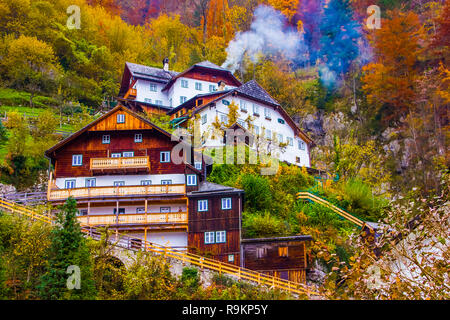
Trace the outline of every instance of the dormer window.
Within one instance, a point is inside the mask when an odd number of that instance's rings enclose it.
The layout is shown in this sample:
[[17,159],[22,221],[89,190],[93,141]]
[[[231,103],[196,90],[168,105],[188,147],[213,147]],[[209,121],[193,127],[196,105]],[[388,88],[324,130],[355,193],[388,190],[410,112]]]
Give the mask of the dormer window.
[[125,123],[125,114],[117,114],[117,123]]

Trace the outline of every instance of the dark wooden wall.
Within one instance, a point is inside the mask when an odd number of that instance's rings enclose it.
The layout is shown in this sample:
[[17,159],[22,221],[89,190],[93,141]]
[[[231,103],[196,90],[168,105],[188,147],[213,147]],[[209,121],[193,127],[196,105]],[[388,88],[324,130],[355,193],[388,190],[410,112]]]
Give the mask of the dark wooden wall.
[[[266,242],[242,243],[243,261],[243,267],[253,270],[261,271],[279,276],[284,272],[283,278],[287,275],[292,279],[296,279],[304,276],[304,272],[299,272],[302,270],[306,270],[307,266],[306,251],[306,241],[290,241],[278,242]],[[280,248],[287,247],[288,257],[280,256]],[[258,248],[265,250],[266,255],[260,258],[257,255]]]
[[[222,80],[228,85],[233,86],[240,86],[233,77],[225,72],[221,72],[216,70],[211,70],[196,68],[184,74],[183,73],[183,77],[197,80],[201,80],[215,83],[217,85],[218,82]],[[202,88],[204,92],[210,88]]]
[[[54,178],[66,177],[87,176],[93,175],[90,171],[90,158],[110,157],[111,153],[115,153],[127,151],[133,151],[135,156],[150,156],[150,170],[149,174],[171,174],[196,173],[192,170],[186,172],[188,167],[183,163],[174,165],[173,161],[167,163],[160,163],[160,151],[172,151],[173,147],[179,143],[176,141],[171,141],[171,138],[165,134],[153,128],[147,123],[133,116],[129,113],[119,110],[101,121],[85,132],[59,149],[53,154],[55,169]],[[72,166],[72,154],[83,154],[83,162],[82,166]],[[125,124],[117,124],[117,113],[126,113]],[[138,143],[134,142],[134,137],[137,132],[143,134],[143,141]],[[103,144],[102,139],[103,135],[110,135],[110,144]]]
[[[234,264],[240,265],[240,215],[241,207],[239,194],[216,194],[214,195],[206,195],[203,197],[189,197],[189,204],[188,231],[188,243],[189,251],[193,253],[203,254],[228,263],[228,254],[233,254],[235,259]],[[204,244],[204,232],[211,231],[222,231],[226,230],[226,243],[212,244]],[[232,210],[221,210],[221,197],[232,197]],[[208,212],[198,212],[197,207],[198,203],[197,200],[208,199]]]

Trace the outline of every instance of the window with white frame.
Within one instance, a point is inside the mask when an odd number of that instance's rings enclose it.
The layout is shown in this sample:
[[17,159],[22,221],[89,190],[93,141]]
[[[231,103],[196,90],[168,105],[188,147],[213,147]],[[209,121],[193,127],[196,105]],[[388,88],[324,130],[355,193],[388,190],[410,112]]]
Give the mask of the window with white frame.
[[266,139],[270,140],[271,138],[272,140],[272,134],[271,130],[267,129],[266,132]]
[[155,92],[157,91],[157,85],[155,84],[150,84],[150,91]]
[[152,99],[148,98],[144,98],[144,102],[151,104],[152,103]]
[[209,85],[209,92],[213,92],[217,90],[216,89],[215,85]]
[[170,162],[170,151],[163,151],[161,152],[160,153],[160,162],[162,163],[166,163]]
[[283,135],[281,134],[277,134],[277,138],[279,143],[283,143]]
[[85,187],[95,187],[96,185],[96,178],[86,178],[85,181]]
[[223,210],[227,210],[232,209],[232,199],[230,198],[222,198],[221,201],[221,209]]
[[158,106],[162,106],[163,104],[162,100],[155,100],[155,104]]
[[195,161],[194,166],[197,170],[201,170],[202,168],[202,162],[196,162]]
[[206,124],[207,122],[207,114],[203,114],[205,115],[202,115],[201,120],[202,118],[202,124]]
[[117,114],[117,123],[125,123],[125,114]]
[[240,100],[240,107],[241,111],[247,112],[247,105],[245,101],[244,100]]
[[260,134],[260,127],[255,125],[254,127],[255,131],[255,134],[258,135]]
[[111,157],[114,158],[120,158],[122,156],[121,153],[111,153]]
[[208,200],[198,200],[197,205],[198,203],[198,212],[201,212],[208,211]]
[[235,258],[234,260],[234,255],[233,254],[229,254],[228,257],[228,262],[234,262]]
[[123,152],[123,157],[134,157],[134,153],[133,151],[129,151],[127,152]]
[[172,180],[161,180],[161,184],[164,185],[168,185],[172,184]]
[[271,117],[271,110],[268,108],[264,108],[264,114],[266,118],[270,119]]
[[305,150],[305,143],[301,140],[299,140],[298,143],[298,148],[301,150]]
[[216,243],[226,243],[226,231],[216,231]]
[[65,180],[65,189],[71,189],[76,187],[76,180],[72,179],[70,180]]
[[258,115],[259,117],[259,106],[255,104],[253,104],[253,113],[254,115]]
[[188,88],[188,80],[182,79],[181,82],[181,87],[184,88]]
[[151,185],[152,183],[152,181],[150,180],[141,180],[141,185]]
[[193,174],[188,174],[187,177],[187,186],[196,186],[197,184],[197,175]]
[[293,146],[293,139],[294,138],[290,137],[285,138],[287,139],[287,143],[289,146]]
[[102,138],[102,143],[105,144],[109,144],[110,142],[110,135],[103,135]]
[[142,136],[142,134],[135,134],[134,138],[134,142],[137,143],[139,143],[143,141]]
[[181,104],[187,101],[187,97],[185,96],[180,96],[180,104]]
[[222,123],[226,123],[224,124],[228,123],[228,119],[227,115],[221,114],[220,118]]
[[204,243],[207,244],[211,244],[215,243],[215,232],[205,232],[204,235]]
[[203,90],[202,89],[202,83],[198,82],[196,82],[195,85],[195,89],[199,91]]
[[125,181],[114,181],[113,184],[115,187],[122,186],[126,185],[125,184]]
[[73,155],[72,158],[72,166],[81,166],[82,164],[82,160],[83,156],[80,154],[76,154],[78,155]]

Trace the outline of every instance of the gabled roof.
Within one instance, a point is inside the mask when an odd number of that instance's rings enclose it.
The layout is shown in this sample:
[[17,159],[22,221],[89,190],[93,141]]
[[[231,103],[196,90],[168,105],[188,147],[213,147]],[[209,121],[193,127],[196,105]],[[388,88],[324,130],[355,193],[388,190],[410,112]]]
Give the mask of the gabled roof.
[[[52,154],[84,133],[95,127],[111,115],[120,110],[127,113],[132,116],[140,120],[145,123],[148,127],[157,131],[166,136],[172,140],[172,135],[168,132],[154,124],[153,123],[137,114],[128,108],[120,104],[119,104],[108,112],[81,129],[55,145],[46,151],[45,150],[45,155],[50,158],[52,158]],[[197,169],[187,162],[185,165],[201,175],[201,171]],[[180,141],[180,138],[177,138],[174,142]]]
[[221,185],[213,183],[206,181],[202,181],[199,185],[199,186],[198,190],[187,193],[188,196],[202,196],[206,194],[214,194],[233,193],[244,193],[244,190],[239,189],[231,187]]
[[280,105],[275,99],[271,97],[269,93],[263,88],[254,80],[251,80],[239,87],[234,90],[238,92],[249,97],[251,97],[264,102],[275,105],[279,106]]
[[194,64],[194,66],[198,66],[208,68],[219,70],[226,71],[230,71],[224,68],[220,67],[217,65],[209,61],[203,61],[196,64]]
[[199,68],[215,70],[216,72],[225,73],[229,76],[236,85],[236,86],[240,86],[241,82],[228,70],[218,66],[213,63],[209,61],[204,61],[193,65],[189,68],[173,77],[165,86],[161,91],[168,90],[176,80],[178,78],[183,76],[192,70],[196,68]]
[[126,62],[126,66],[129,70],[134,78],[139,78],[149,80],[157,81],[166,83],[178,74],[178,72],[172,71],[166,71],[160,68],[151,67],[133,63],[129,62]]

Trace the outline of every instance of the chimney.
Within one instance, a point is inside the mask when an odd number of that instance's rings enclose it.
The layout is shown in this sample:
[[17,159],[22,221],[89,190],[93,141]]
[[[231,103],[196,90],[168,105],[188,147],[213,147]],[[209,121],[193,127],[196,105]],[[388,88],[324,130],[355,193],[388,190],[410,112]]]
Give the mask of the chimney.
[[218,83],[218,91],[222,91],[226,89],[225,88],[226,85],[224,81],[220,80]]
[[166,58],[164,58],[163,63],[163,70],[167,72],[169,71],[169,60],[166,56]]

